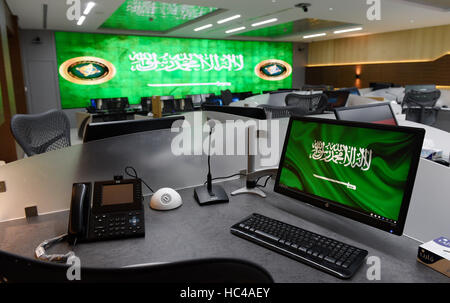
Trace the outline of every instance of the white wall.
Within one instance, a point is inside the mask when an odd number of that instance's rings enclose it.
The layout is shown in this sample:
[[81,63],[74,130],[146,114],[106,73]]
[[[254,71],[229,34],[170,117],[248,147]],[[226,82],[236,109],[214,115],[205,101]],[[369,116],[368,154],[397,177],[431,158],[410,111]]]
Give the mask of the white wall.
[[301,88],[305,83],[305,72],[306,68],[305,67],[308,61],[308,43],[293,43],[293,72],[292,77],[293,81],[293,88]]

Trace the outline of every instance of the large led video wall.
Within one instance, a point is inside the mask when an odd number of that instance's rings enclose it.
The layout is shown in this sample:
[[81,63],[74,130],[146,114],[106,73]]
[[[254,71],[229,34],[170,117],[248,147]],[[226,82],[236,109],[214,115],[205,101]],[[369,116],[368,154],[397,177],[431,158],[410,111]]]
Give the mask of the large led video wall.
[[189,39],[77,33],[57,32],[55,34],[62,108],[77,108],[89,106],[89,99],[99,98],[128,97],[131,104],[140,103],[141,97],[160,95],[172,95],[178,99],[190,94],[204,94],[211,93],[220,94],[221,90],[229,89],[233,92],[258,92],[292,87],[292,43],[274,42],[234,41],[199,39]]

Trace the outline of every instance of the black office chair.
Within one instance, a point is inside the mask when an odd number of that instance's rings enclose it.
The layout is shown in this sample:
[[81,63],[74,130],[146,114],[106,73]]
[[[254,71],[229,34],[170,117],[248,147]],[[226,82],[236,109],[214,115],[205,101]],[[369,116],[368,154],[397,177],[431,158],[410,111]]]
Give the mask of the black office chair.
[[[273,283],[273,279],[267,271],[258,265],[244,260],[219,258],[215,259],[202,259],[160,264],[117,268],[95,268],[81,267],[80,274],[82,283],[104,282],[127,283],[165,283]],[[0,282],[15,283],[13,282],[72,283],[67,278],[68,265],[41,261],[27,258],[2,251],[0,251]]]
[[271,105],[266,104],[258,105],[258,107],[264,109],[265,112],[268,119],[272,119],[289,117],[293,115],[298,116],[303,116],[308,115],[309,111],[309,107],[308,103],[304,102],[301,102],[301,103],[283,106],[279,106]]
[[184,108],[183,110],[187,112],[189,111],[193,111],[194,109],[194,104],[192,98],[184,98]]
[[227,106],[233,102],[233,96],[230,90],[226,89],[228,90],[221,91],[221,95],[222,103],[223,106]]
[[13,135],[18,143],[27,155],[27,156],[31,156],[66,147],[71,146],[70,131],[70,124],[69,119],[63,111],[57,110],[52,110],[41,114],[27,115],[22,114],[14,115],[11,121],[11,130]]
[[265,104],[261,104],[256,107],[261,108],[264,110],[267,119],[273,119],[289,117],[292,115],[300,116],[304,116],[308,114],[307,113],[306,107],[304,112],[302,112],[301,108],[295,107],[290,108],[285,106],[277,106]]
[[141,97],[141,105],[142,111],[147,112],[151,112],[152,110],[152,97]]
[[215,94],[210,94],[209,96],[205,97],[205,102],[202,103],[202,107],[205,106],[222,106],[223,104],[223,102],[220,96],[216,96]]
[[121,97],[119,98],[112,98],[107,102],[106,103],[106,108],[107,110],[116,111],[122,111],[129,107],[129,104],[128,97]]
[[309,115],[318,114],[322,114],[328,105],[328,99],[326,94],[314,94],[308,95],[292,94],[288,94],[285,98],[285,102],[287,107],[298,106],[296,107],[301,108],[302,113],[306,107],[307,113]]
[[411,90],[405,94],[403,101],[402,106],[405,110],[406,116],[406,120],[416,122],[427,125],[434,125],[436,121],[438,113],[440,108],[435,106],[437,102],[441,95],[440,90],[420,91],[415,90]]
[[193,103],[191,98],[185,98],[183,99],[174,99],[174,111],[175,113],[179,113],[193,111],[194,109]]
[[111,100],[111,98],[95,98],[90,100],[93,101],[95,105],[95,110],[107,110],[108,104]]
[[165,100],[161,100],[162,105],[163,103],[162,114],[165,115],[174,114],[175,112],[175,99],[167,99]]
[[288,94],[285,98],[286,106],[278,106],[270,105],[266,104],[258,105],[259,108],[263,108],[268,118],[271,119],[289,117],[292,115],[299,116],[311,115],[316,114],[321,114],[326,108],[328,104],[328,97],[324,94],[302,95],[296,94]]
[[201,105],[205,100],[204,101],[201,94],[195,94],[193,95],[186,95],[185,98],[188,99],[188,98],[192,100],[193,104],[197,106],[201,106]]

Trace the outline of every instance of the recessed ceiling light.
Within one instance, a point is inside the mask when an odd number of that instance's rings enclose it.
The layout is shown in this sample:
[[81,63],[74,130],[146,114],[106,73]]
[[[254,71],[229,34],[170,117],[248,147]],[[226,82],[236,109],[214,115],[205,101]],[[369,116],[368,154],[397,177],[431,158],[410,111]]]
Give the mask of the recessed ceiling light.
[[320,34],[316,34],[304,36],[302,37],[305,39],[317,37],[326,36],[326,33],[318,33]]
[[278,21],[278,19],[277,18],[274,18],[270,19],[263,21],[255,23],[250,26],[254,27],[259,26],[261,25],[270,23]]
[[221,23],[229,22],[229,21],[237,19],[241,17],[241,15],[237,14],[239,15],[235,15],[221,20],[217,21],[218,24],[223,24]]
[[329,10],[332,11],[335,9],[332,7],[330,7]]
[[213,26],[213,24],[209,24],[202,26],[194,29],[194,31],[199,31],[209,28]]
[[226,34],[230,33],[243,30],[247,28],[245,27],[240,27],[232,29],[226,31],[225,33],[228,33]]
[[94,2],[88,2],[85,9],[83,13],[84,15],[88,15],[91,11],[94,6],[95,8],[96,3]]
[[352,28],[341,30],[334,31],[334,34],[337,34],[349,32],[359,31],[363,29],[362,27],[355,27],[357,28]]
[[78,26],[81,26],[85,20],[86,19],[86,15],[85,17],[84,15],[80,17],[77,23]]

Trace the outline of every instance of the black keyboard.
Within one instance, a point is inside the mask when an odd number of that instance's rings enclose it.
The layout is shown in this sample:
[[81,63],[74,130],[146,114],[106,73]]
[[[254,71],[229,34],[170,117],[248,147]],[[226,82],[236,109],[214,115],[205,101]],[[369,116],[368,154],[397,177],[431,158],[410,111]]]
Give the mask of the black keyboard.
[[368,253],[367,251],[323,236],[258,214],[254,214],[231,227],[231,233],[238,236],[251,241],[326,272],[340,278],[346,279],[351,278],[364,261]]

